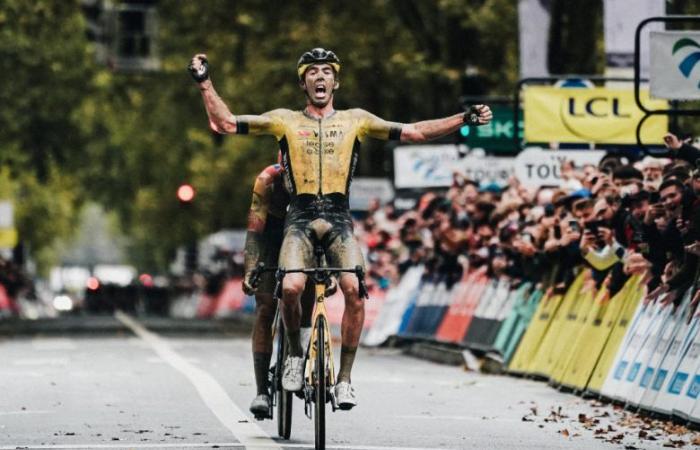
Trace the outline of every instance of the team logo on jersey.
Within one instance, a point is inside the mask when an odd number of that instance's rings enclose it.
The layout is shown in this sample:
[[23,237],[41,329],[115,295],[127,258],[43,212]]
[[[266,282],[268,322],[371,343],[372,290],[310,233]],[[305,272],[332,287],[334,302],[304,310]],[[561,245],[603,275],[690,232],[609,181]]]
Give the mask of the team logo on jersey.
[[303,137],[308,137],[312,135],[312,131],[308,130],[298,130],[297,132],[298,136]]

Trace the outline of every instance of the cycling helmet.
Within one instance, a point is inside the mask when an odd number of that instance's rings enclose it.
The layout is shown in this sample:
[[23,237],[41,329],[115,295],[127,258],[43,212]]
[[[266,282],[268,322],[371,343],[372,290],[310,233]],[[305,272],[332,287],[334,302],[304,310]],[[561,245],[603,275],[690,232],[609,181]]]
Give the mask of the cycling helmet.
[[298,60],[297,69],[299,79],[302,79],[305,72],[311,65],[325,63],[331,65],[337,74],[340,70],[340,61],[334,52],[321,48],[315,48],[304,53]]

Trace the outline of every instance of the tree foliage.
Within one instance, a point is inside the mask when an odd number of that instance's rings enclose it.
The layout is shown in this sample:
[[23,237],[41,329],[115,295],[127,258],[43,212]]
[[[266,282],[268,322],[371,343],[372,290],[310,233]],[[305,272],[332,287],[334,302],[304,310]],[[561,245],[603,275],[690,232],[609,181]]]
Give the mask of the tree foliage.
[[[165,269],[177,246],[216,230],[244,225],[253,179],[264,166],[276,161],[277,145],[273,138],[217,137],[210,133],[199,93],[184,67],[196,52],[208,53],[215,86],[234,113],[260,113],[278,107],[301,108],[304,100],[296,78],[295,63],[302,52],[318,45],[335,50],[343,62],[335,107],[361,107],[387,119],[406,122],[448,115],[460,110],[459,96],[474,88],[475,75],[482,94],[510,95],[518,77],[517,1],[509,0],[359,0],[351,2],[228,0],[188,1],[158,0],[158,44],[161,66],[156,72],[121,73],[95,63],[93,43],[87,41],[79,0],[3,0],[0,10],[0,68],[7,78],[0,92],[0,156],[4,179],[17,199],[21,199],[20,233],[37,255],[51,253],[52,239],[71,235],[79,206],[86,200],[96,201],[117,215],[130,244],[130,256],[142,269]],[[585,14],[567,7],[569,3],[581,6],[590,2],[553,2],[561,11],[559,48],[567,47],[566,57],[557,63],[562,72],[598,70],[599,61],[574,26],[582,19],[587,24],[600,24],[601,7],[589,8]],[[383,144],[373,142],[362,149],[360,174],[385,175]],[[175,192],[181,182],[192,182],[198,193],[193,206],[185,211],[177,202]]]

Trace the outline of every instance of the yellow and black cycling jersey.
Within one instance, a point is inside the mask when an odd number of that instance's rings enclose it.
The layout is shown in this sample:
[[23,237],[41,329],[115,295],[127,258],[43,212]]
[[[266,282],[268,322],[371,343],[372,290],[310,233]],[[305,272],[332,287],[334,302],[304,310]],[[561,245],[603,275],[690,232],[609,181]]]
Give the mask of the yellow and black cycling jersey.
[[237,116],[237,134],[274,135],[279,142],[284,169],[285,187],[294,196],[303,194],[324,195],[338,193],[347,196],[357,162],[360,144],[367,136],[384,140],[400,140],[402,124],[386,121],[362,109],[335,111],[330,115],[321,119],[312,117],[301,111],[277,109],[258,116]]

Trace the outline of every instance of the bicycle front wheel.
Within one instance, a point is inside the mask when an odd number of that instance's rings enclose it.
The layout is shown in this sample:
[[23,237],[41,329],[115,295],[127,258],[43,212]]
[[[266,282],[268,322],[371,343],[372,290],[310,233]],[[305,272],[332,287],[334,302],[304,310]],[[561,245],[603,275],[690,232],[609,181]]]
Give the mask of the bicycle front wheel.
[[323,317],[319,317],[316,324],[317,332],[317,349],[314,373],[315,403],[314,426],[315,424],[315,449],[325,449],[325,418],[326,396],[326,323]]
[[284,390],[281,384],[284,362],[288,354],[284,326],[280,323],[277,335],[277,354],[275,384],[276,394],[277,414],[278,436],[283,439],[289,439],[291,434],[292,420],[292,399],[293,393]]

